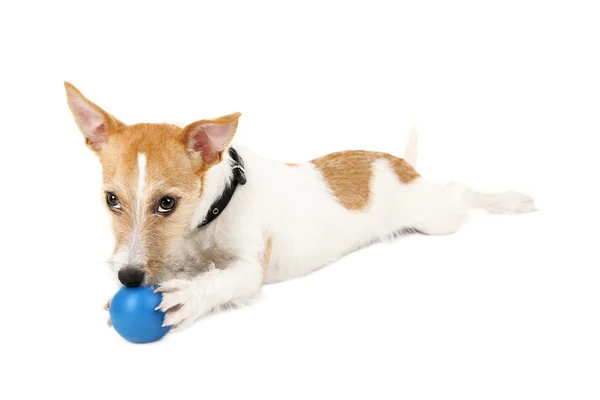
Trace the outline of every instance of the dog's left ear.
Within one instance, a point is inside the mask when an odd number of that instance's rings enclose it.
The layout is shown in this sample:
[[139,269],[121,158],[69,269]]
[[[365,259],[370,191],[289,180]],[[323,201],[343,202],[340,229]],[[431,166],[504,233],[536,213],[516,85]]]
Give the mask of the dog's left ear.
[[186,146],[194,167],[199,168],[206,169],[222,161],[224,152],[232,140],[235,134],[241,113],[237,112],[219,118],[208,120],[201,120],[188,125],[182,130],[181,139]]

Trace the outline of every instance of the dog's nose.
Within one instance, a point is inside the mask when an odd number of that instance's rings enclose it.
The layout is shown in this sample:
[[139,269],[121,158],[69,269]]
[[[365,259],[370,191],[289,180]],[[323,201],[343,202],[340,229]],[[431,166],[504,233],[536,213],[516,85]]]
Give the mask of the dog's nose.
[[118,271],[118,278],[121,283],[125,286],[130,287],[136,287],[141,285],[144,279],[145,272],[141,268],[137,267],[127,266]]

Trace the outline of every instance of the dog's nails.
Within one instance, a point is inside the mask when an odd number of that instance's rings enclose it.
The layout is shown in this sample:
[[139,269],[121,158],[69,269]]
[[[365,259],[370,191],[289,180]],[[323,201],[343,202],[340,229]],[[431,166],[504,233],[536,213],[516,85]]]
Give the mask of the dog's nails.
[[173,306],[165,311],[166,312],[175,312],[180,310],[183,306],[182,304],[178,304],[174,306]]

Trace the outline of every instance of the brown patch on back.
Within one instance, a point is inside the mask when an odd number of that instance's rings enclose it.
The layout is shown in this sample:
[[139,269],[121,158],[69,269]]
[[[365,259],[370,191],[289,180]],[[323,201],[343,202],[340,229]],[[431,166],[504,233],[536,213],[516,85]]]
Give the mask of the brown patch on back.
[[294,167],[298,166],[300,164],[294,163],[286,163],[287,166]]
[[386,159],[402,183],[408,183],[420,176],[411,165],[404,160],[382,152],[374,152],[359,150],[351,150],[329,154],[311,161],[322,174],[333,193],[344,207],[350,210],[360,210],[367,206],[370,200],[370,184],[373,173],[373,163],[379,159]]
[[408,183],[420,176],[410,164],[405,160],[401,158],[396,157],[386,153],[377,153],[383,158],[384,158],[388,161],[402,183]]
[[262,281],[263,285],[265,280],[268,266],[270,261],[272,246],[272,236],[269,236],[266,242],[265,249],[261,256],[260,261],[263,272],[263,276]]

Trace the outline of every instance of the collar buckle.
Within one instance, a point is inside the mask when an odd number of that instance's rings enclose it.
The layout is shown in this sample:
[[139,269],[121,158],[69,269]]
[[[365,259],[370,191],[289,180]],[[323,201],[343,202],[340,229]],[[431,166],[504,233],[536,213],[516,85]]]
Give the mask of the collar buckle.
[[244,185],[247,181],[245,173],[243,161],[237,152],[233,147],[229,147],[229,154],[234,162],[232,166],[233,176],[234,174],[234,180],[241,185]]

